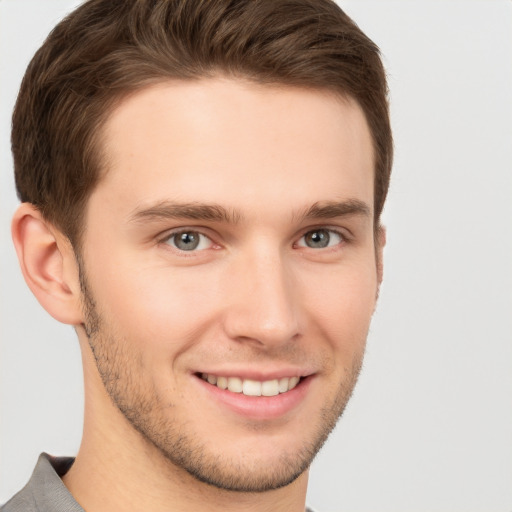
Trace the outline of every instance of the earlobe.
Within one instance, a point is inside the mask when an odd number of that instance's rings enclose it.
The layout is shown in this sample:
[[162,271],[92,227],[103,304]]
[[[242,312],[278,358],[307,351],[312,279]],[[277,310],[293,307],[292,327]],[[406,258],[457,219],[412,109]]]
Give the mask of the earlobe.
[[72,246],[67,238],[57,229],[43,218],[40,212],[32,205],[28,203],[22,203],[14,215],[12,222],[12,236],[23,275],[29,287],[44,309],[53,317],[63,323],[75,325],[82,324],[83,318],[80,297],[80,287],[77,266]]

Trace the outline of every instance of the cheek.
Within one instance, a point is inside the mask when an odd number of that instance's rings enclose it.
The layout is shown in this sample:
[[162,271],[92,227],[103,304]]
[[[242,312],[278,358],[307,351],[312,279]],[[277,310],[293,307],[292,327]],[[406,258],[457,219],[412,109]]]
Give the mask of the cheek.
[[[174,268],[169,266],[149,264],[124,258],[119,254],[111,254],[100,264],[91,269],[91,276],[97,277],[91,287],[100,315],[116,335],[130,342],[149,357],[165,357],[166,353],[176,354],[185,350],[200,338],[204,332],[216,330],[229,304],[230,290],[234,285],[229,269],[214,265]],[[306,337],[319,335],[337,349],[345,358],[363,348],[375,304],[377,287],[375,261],[369,257],[362,257],[336,266],[293,266],[290,296]]]
[[375,306],[377,290],[377,281],[375,263],[370,261],[366,265],[358,263],[357,265],[347,266],[327,271],[321,280],[316,279],[312,282],[323,282],[322,286],[304,286],[302,296],[308,297],[307,307],[311,320],[323,334],[339,351],[349,354],[364,347],[371,319]]
[[162,267],[125,266],[121,273],[119,264],[114,277],[109,277],[103,273],[104,279],[99,279],[95,288],[100,315],[120,335],[134,343],[142,345],[146,348],[149,342],[154,349],[184,348],[196,338],[210,323],[211,319],[215,317],[221,303],[221,292],[214,272],[205,273],[191,267],[178,269]]

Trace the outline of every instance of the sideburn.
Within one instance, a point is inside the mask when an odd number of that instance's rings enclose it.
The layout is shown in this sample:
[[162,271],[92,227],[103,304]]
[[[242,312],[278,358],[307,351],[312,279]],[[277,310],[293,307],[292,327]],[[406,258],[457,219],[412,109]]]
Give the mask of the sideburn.
[[95,302],[89,287],[84,266],[83,260],[79,252],[75,251],[76,262],[78,266],[80,290],[81,290],[81,302],[85,320],[82,325],[86,334],[89,339],[100,330],[100,318],[97,312]]

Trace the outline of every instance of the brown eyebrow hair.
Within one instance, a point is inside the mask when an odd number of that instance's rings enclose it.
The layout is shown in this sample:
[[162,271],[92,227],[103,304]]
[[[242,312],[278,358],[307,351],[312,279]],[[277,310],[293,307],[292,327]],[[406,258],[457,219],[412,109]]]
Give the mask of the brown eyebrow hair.
[[135,211],[130,215],[130,221],[135,222],[141,221],[147,219],[184,219],[223,222],[234,224],[238,223],[242,216],[234,210],[229,210],[222,206],[216,204],[194,203],[177,203],[169,201],[163,201],[153,206]]
[[[129,217],[131,222],[138,222],[147,219],[184,219],[223,222],[236,225],[243,217],[240,212],[233,209],[229,210],[219,204],[191,203],[177,203],[169,201],[163,201],[147,208],[136,210]],[[312,219],[329,219],[346,216],[354,216],[371,217],[371,209],[365,202],[355,199],[350,199],[343,201],[333,201],[317,202],[301,212],[292,215],[293,220],[302,221]]]
[[372,213],[369,205],[362,201],[357,199],[351,199],[343,201],[336,201],[316,202],[297,217],[302,220],[317,219],[332,219],[337,217],[352,216],[371,217]]

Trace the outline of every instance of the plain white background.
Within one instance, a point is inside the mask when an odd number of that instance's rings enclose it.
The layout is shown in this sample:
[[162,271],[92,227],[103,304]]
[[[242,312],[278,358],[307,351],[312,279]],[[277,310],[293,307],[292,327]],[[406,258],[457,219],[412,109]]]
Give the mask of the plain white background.
[[[322,512],[337,511],[362,512],[512,512],[512,2],[503,0],[396,1],[342,0],[339,4],[382,49],[389,76],[396,154],[392,187],[384,217],[388,230],[385,276],[379,307],[373,322],[363,373],[350,405],[335,432],[312,467],[308,501]],[[78,2],[71,0],[0,0],[0,379],[0,503],[5,501],[27,481],[40,451],[69,455],[76,454],[81,434],[82,408],[81,368],[78,345],[72,328],[55,323],[39,306],[23,282],[10,240],[9,221],[16,206],[9,141],[10,116],[19,84],[27,63],[52,26]]]

